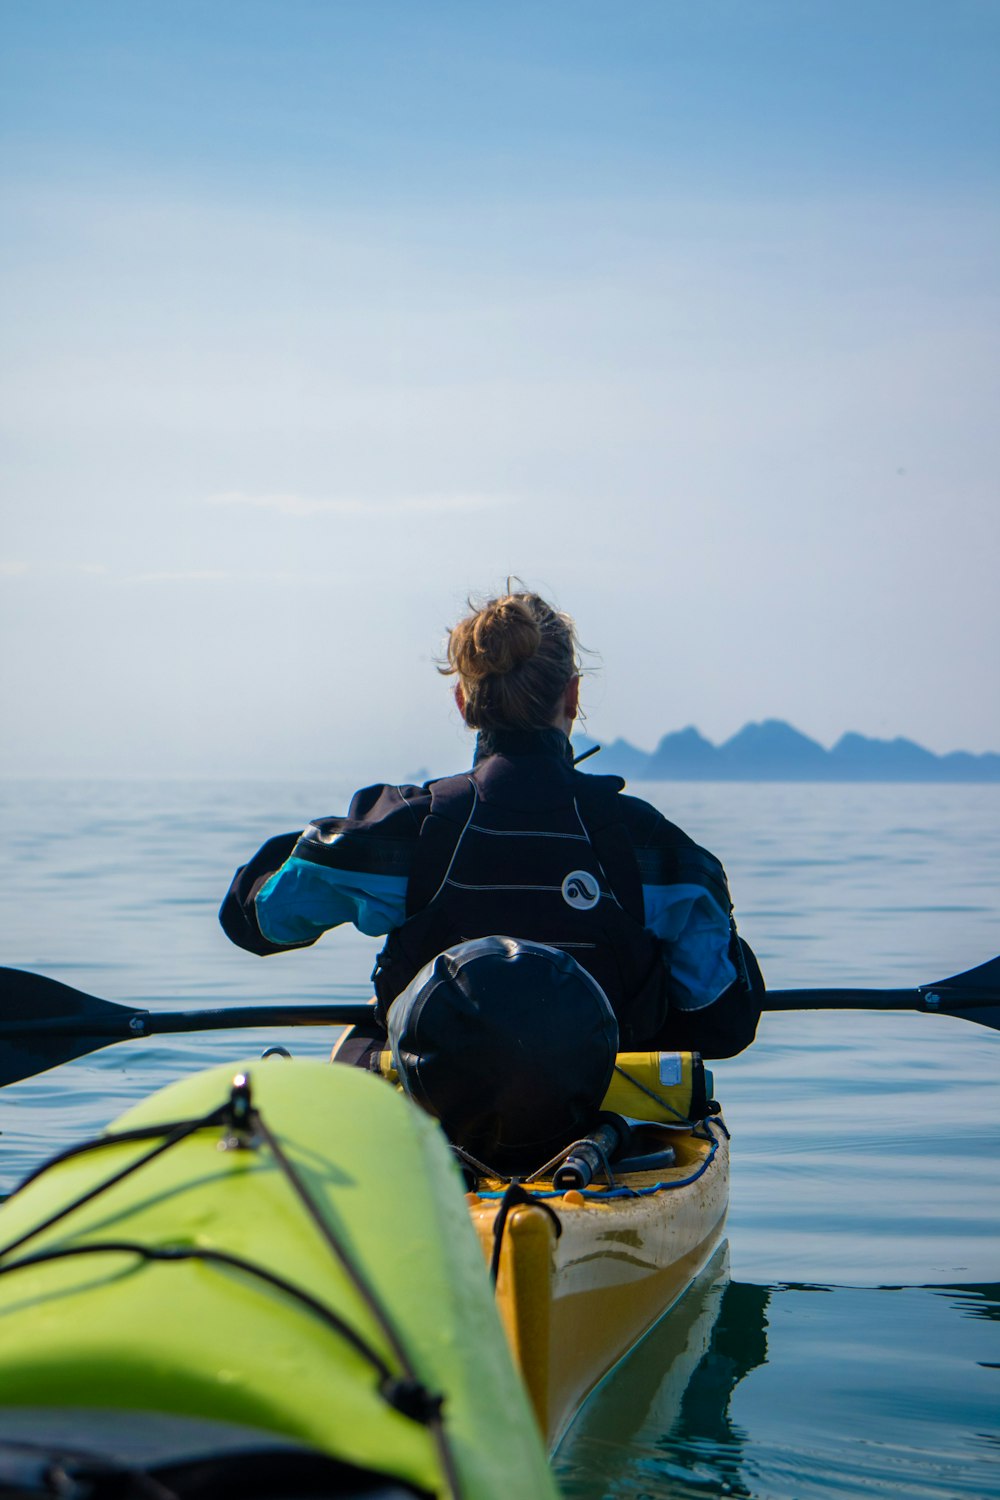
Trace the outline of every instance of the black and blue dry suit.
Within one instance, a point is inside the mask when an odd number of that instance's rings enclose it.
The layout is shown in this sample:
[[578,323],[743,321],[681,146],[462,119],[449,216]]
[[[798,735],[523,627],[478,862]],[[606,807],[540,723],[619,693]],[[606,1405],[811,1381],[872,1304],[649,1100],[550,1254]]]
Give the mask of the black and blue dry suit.
[[601,984],[619,1020],[621,1049],[694,1050],[713,1058],[735,1055],[752,1041],[759,1016],[760,976],[752,953],[735,933],[725,873],[720,863],[646,802],[623,794],[624,780],[575,770],[568,739],[555,730],[498,731],[480,735],[472,771],[419,786],[376,785],[356,793],[347,816],[320,818],[303,832],[271,839],[235,876],[219,917],[230,939],[252,952],[267,954],[312,944],[328,929],[349,921],[369,936],[387,936],[373,976],[380,1017],[423,965],[456,943],[496,933],[541,942],[568,951]]

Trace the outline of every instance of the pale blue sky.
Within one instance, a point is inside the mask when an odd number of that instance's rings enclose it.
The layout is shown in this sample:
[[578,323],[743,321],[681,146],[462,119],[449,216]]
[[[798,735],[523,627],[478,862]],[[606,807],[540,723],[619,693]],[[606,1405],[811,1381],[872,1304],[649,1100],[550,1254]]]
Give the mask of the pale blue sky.
[[373,779],[462,764],[466,745],[432,661],[468,590],[486,592],[514,571],[575,614],[600,669],[585,685],[590,732],[652,746],[662,732],[693,723],[718,740],[749,719],[780,715],[828,744],[844,730],[909,735],[936,749],[1000,749],[997,440],[1000,5],[963,0],[893,3],[535,3],[124,3],[8,0],[0,9],[3,532],[1,537],[3,770],[314,773]]

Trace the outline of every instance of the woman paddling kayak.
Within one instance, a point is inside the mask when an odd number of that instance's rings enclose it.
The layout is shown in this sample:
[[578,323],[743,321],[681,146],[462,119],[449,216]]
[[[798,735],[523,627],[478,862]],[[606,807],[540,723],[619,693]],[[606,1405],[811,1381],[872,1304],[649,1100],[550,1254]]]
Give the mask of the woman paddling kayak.
[[616,1015],[622,1048],[697,1051],[710,1058],[733,1056],[754,1040],[762,982],[752,951],[736,933],[723,865],[649,804],[625,793],[621,777],[588,774],[575,768],[568,735],[578,711],[580,672],[575,623],[534,593],[518,592],[489,600],[455,625],[449,635],[445,673],[456,676],[455,702],[477,737],[472,769],[419,786],[376,784],[356,793],[347,815],[321,817],[300,832],[273,837],[236,874],[219,913],[223,929],[237,945],[263,956],[311,945],[326,931],[349,921],[368,936],[386,936],[373,977],[380,1023],[392,1001],[435,956],[459,942],[500,933],[549,945],[572,955],[602,987]]

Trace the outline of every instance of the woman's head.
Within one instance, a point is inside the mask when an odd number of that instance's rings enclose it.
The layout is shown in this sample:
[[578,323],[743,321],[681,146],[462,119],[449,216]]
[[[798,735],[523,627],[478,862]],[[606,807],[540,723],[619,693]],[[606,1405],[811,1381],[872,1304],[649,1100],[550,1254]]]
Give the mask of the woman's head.
[[538,595],[523,591],[488,600],[478,608],[470,602],[471,613],[450,630],[447,648],[448,665],[441,670],[458,677],[456,699],[468,726],[478,729],[541,729],[574,718],[579,667],[577,658],[578,646],[573,619],[555,610]]

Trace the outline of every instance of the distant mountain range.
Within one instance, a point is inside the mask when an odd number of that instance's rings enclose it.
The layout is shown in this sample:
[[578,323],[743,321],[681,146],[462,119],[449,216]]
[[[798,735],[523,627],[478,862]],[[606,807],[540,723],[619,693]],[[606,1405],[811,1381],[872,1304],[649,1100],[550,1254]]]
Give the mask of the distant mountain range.
[[[605,746],[586,769],[598,772],[614,772],[632,780],[867,782],[912,782],[965,783],[1000,782],[1000,754],[957,751],[940,756],[905,738],[883,740],[846,732],[829,751],[782,720],[771,719],[748,724],[721,745],[714,745],[692,727],[665,735],[650,754],[620,738]],[[597,743],[583,735],[573,738],[577,753]]]

